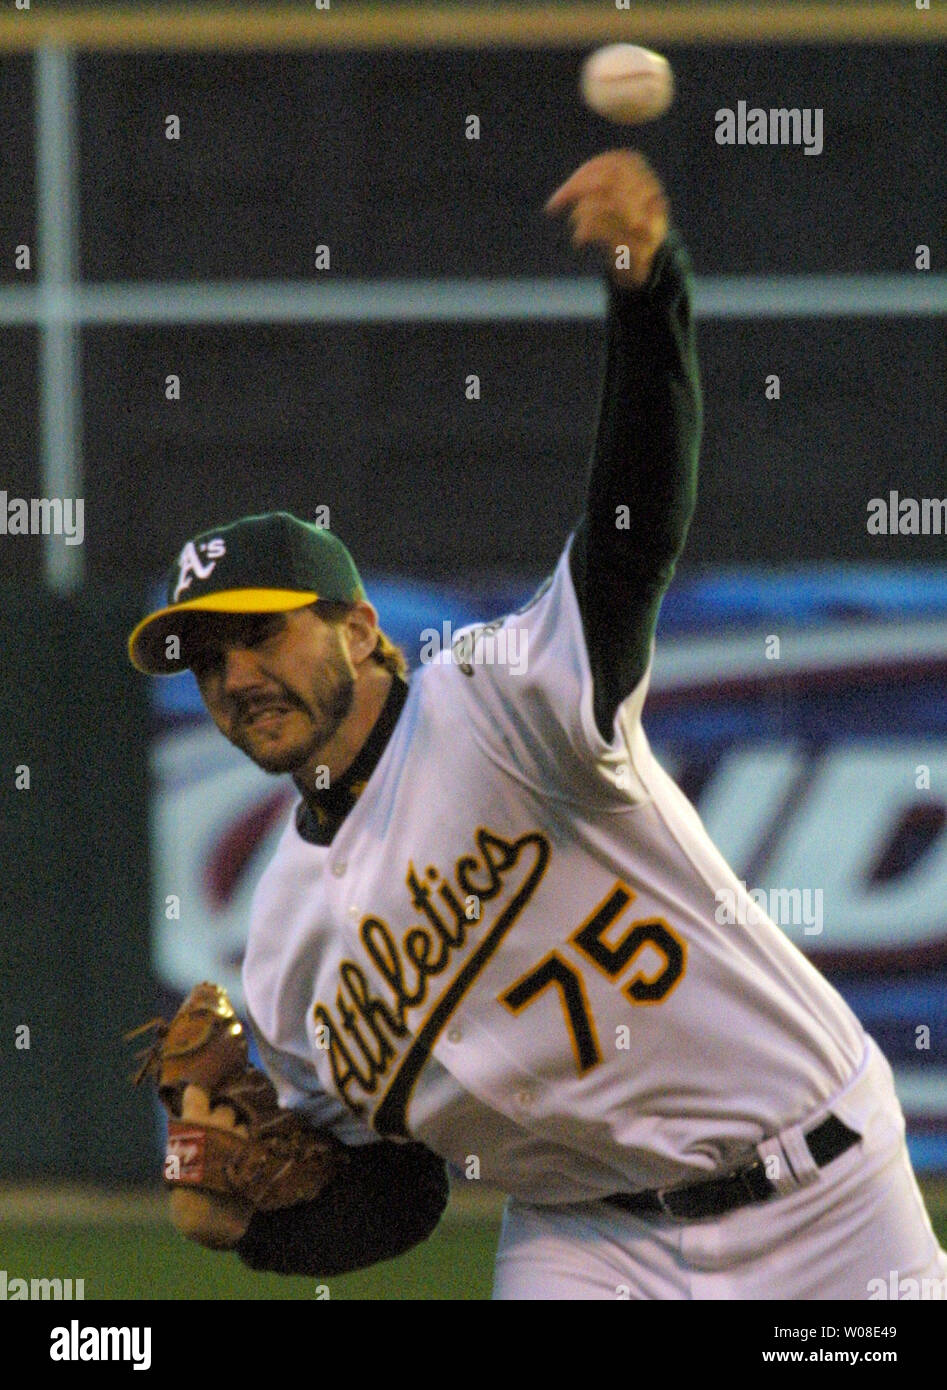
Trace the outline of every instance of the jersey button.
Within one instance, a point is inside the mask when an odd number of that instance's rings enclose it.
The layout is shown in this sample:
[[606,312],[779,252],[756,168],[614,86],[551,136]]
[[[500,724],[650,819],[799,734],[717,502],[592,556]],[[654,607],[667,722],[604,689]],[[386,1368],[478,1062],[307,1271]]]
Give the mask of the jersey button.
[[353,920],[357,920],[360,914],[360,908],[354,904],[348,908],[348,914]]
[[446,1037],[448,1042],[454,1044],[460,1043],[462,1039],[463,1035],[461,1027],[457,1025],[453,1025],[447,1030]]
[[332,874],[337,877],[341,877],[345,874],[347,867],[346,861],[342,860],[334,862],[331,869]]
[[516,1099],[521,1108],[528,1109],[532,1104],[534,1100],[534,1092],[532,1088],[528,1086],[522,1086],[516,1094]]

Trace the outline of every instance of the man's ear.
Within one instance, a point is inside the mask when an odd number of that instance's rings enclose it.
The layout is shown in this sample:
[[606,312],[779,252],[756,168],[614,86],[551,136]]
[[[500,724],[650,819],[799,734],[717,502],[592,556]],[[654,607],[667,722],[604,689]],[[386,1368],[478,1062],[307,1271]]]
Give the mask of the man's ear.
[[343,621],[347,636],[349,653],[353,663],[357,666],[369,658],[377,646],[379,631],[377,610],[366,600],[358,600],[346,615]]

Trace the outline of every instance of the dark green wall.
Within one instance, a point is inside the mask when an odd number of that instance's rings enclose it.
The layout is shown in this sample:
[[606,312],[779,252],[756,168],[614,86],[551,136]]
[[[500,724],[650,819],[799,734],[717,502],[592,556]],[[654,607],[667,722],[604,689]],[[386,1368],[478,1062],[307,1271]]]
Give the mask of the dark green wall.
[[[126,663],[123,639],[137,612],[126,598],[90,593],[78,601],[7,590],[0,603],[0,817],[0,1178],[82,1177],[117,1183],[143,1178],[154,1171],[153,1123],[150,1097],[128,1085],[130,1049],[121,1033],[154,1013],[148,942],[149,908],[145,681]],[[29,766],[30,790],[15,790],[15,767]],[[25,1023],[31,1031],[28,1051],[15,1048],[16,1028]]]
[[[544,199],[581,160],[616,143],[639,143],[661,174],[699,275],[838,273],[923,278],[914,268],[915,245],[929,244],[934,275],[946,264],[938,171],[947,165],[947,92],[937,45],[668,46],[680,93],[667,119],[637,131],[618,130],[585,111],[573,94],[583,50],[469,50],[230,54],[81,54],[77,60],[81,270],[86,281],[314,280],[314,247],[332,247],[331,281],[469,276],[542,277],[600,274],[597,255],[572,251],[565,226],[542,215]],[[477,568],[549,569],[579,511],[599,387],[602,323],[89,325],[81,334],[87,573],[99,582],[139,587],[162,572],[187,536],[238,515],[282,506],[307,516],[323,505],[363,566],[440,579]],[[893,489],[913,498],[939,495],[943,477],[945,342],[942,318],[702,320],[699,335],[707,418],[699,508],[681,567],[802,560],[933,562],[943,559],[943,537],[877,538],[866,533],[866,502]],[[0,483],[13,497],[43,494],[35,422],[36,333],[25,326],[0,330],[7,389],[0,404]],[[29,59],[9,56],[0,67],[12,114],[0,166],[0,208],[12,239],[29,238],[33,224]],[[824,153],[808,158],[800,148],[717,146],[715,112],[743,101],[824,109]],[[0,545],[0,582],[22,580],[22,551]],[[464,139],[466,114],[481,117],[481,140]],[[765,377],[781,376],[781,400],[764,399]],[[166,114],[181,117],[181,140],[165,139]],[[464,397],[468,373],[481,377],[481,400]],[[165,399],[167,375],[180,376],[180,400]]]

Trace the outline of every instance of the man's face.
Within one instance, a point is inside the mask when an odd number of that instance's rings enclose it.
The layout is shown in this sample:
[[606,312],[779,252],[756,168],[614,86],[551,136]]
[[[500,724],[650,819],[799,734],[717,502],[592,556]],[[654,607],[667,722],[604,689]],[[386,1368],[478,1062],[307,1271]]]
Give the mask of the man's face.
[[326,622],[309,608],[285,613],[244,615],[207,614],[195,619],[183,635],[183,656],[194,672],[204,703],[221,732],[265,771],[277,774],[296,771],[312,761],[353,708],[356,673],[340,628]]

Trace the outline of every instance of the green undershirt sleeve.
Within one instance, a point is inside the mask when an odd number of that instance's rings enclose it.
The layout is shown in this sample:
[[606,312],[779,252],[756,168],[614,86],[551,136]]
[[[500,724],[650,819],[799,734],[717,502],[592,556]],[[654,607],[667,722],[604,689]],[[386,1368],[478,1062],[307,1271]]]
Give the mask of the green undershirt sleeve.
[[637,291],[619,286],[608,276],[607,354],[584,513],[575,531],[570,554],[570,568],[582,618],[593,681],[595,718],[602,737],[611,742],[614,712],[645,674],[661,602],[684,544],[696,500],[697,470],[702,420],[702,404],[691,303],[692,266],[680,236],[673,228],[657,254],[647,284]]

